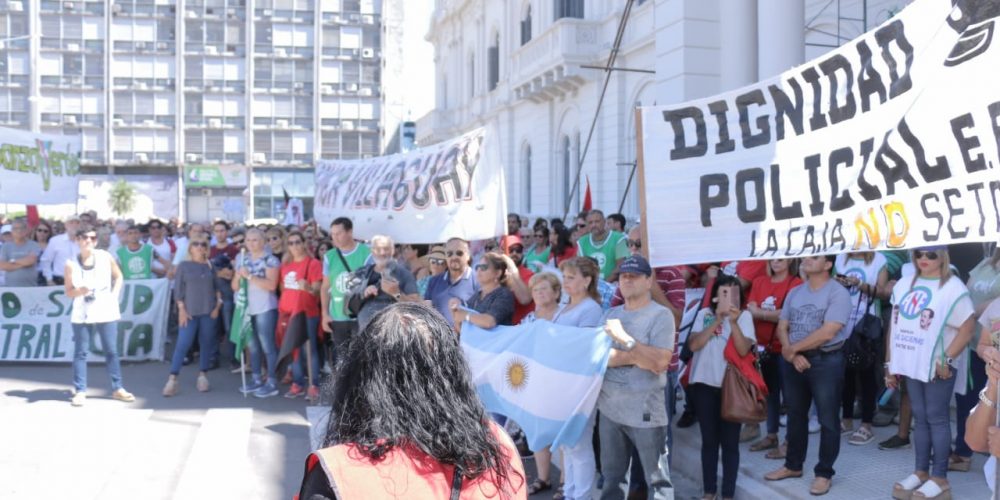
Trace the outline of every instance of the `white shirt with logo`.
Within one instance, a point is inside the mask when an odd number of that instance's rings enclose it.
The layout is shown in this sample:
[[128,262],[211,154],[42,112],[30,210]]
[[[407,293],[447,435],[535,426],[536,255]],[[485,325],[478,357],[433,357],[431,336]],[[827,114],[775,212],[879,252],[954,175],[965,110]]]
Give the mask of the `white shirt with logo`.
[[[929,382],[934,378],[936,366],[946,362],[945,351],[957,335],[958,329],[975,311],[967,289],[960,279],[953,276],[942,286],[939,278],[900,279],[893,289],[892,300],[893,306],[890,345],[891,354],[889,372],[924,382]],[[968,349],[963,349],[954,371],[960,382],[966,373]],[[966,383],[956,383],[956,392],[964,395]]]
[[[878,276],[888,263],[883,254],[875,252],[872,261],[867,265],[863,259],[848,258],[846,253],[836,256],[835,269],[837,274],[845,275],[851,278],[858,278],[862,284],[869,284],[873,291],[878,282]],[[851,298],[852,310],[847,325],[848,331],[852,331],[864,312],[864,306],[869,302],[869,297],[860,293],[860,286],[848,288]],[[880,305],[878,300],[873,300],[868,308],[868,314],[879,315]]]

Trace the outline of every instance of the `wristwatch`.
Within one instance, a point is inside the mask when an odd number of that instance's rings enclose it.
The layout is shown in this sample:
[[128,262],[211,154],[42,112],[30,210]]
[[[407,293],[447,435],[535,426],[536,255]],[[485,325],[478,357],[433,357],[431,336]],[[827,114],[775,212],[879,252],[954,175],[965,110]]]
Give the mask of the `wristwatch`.
[[633,339],[629,339],[629,340],[623,343],[623,348],[622,350],[626,352],[633,350],[637,342]]
[[955,368],[955,359],[951,357],[946,357],[946,363],[949,367],[954,368]]

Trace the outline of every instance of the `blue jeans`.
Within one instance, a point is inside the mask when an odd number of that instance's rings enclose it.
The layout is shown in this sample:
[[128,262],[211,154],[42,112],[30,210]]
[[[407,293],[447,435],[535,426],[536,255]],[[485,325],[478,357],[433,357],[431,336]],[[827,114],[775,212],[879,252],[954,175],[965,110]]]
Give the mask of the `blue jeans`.
[[253,334],[247,344],[250,350],[251,366],[253,381],[258,384],[261,380],[261,358],[262,350],[267,362],[268,384],[277,384],[276,374],[278,350],[275,341],[275,335],[278,313],[276,308],[250,317],[253,330]]
[[723,475],[721,496],[725,498],[734,497],[739,466],[739,441],[741,428],[740,424],[726,421],[721,418],[722,403],[721,398],[721,389],[701,383],[689,384],[693,399],[694,410],[698,420],[702,439],[701,452],[701,460],[703,480],[703,494],[718,494],[718,467],[720,447],[722,452]]
[[839,454],[841,437],[840,430],[839,410],[841,402],[845,364],[843,353],[839,351],[824,353],[815,351],[805,356],[811,367],[800,374],[791,363],[784,363],[784,396],[788,407],[787,418],[787,449],[785,467],[793,471],[802,471],[808,448],[808,423],[811,402],[815,401],[817,418],[821,426],[819,454],[819,461],[814,469],[815,477],[832,478],[835,472],[833,466]]
[[[309,350],[311,357],[311,361],[313,378],[312,385],[318,385],[318,378],[320,375],[317,329],[320,321],[320,317],[306,317]],[[303,387],[307,382],[308,371],[306,367],[306,354],[300,349],[298,360],[292,364],[294,382]]]
[[666,393],[667,411],[668,422],[667,431],[667,440],[668,462],[672,468],[673,446],[672,434],[673,424],[673,418],[676,412],[675,408],[676,404],[676,391],[679,372],[668,372],[668,381],[665,389]]
[[[947,380],[935,379],[930,382],[923,382],[906,377],[906,386],[910,401],[915,422],[913,426],[913,444],[916,458],[915,471],[928,471],[932,477],[946,478],[948,462],[951,451],[950,402],[956,378],[955,374]],[[933,449],[933,463],[930,461]]]
[[74,346],[73,371],[73,378],[74,386],[77,392],[86,392],[87,386],[87,359],[92,338],[95,334],[100,336],[100,344],[104,352],[106,367],[111,383],[111,390],[115,391],[122,388],[122,377],[119,357],[117,351],[117,322],[110,322],[106,323],[72,323]]
[[782,382],[781,372],[784,361],[780,353],[769,353],[767,358],[761,364],[761,372],[768,390],[767,403],[767,409],[766,432],[769,435],[777,435],[779,431],[781,398]]
[[[967,417],[978,402],[978,394],[987,383],[986,366],[982,359],[974,352],[970,352],[972,387],[967,387],[965,395],[955,395],[956,401],[956,416],[957,414],[955,445],[954,444],[955,454],[967,458],[972,457],[972,451],[965,442],[965,431]],[[958,379],[955,383],[968,383],[964,376],[957,374]],[[988,395],[993,399],[996,395]]]
[[[231,359],[235,359],[235,345],[229,339],[229,335],[235,304],[231,301],[223,301],[220,317],[216,321],[217,327],[221,328],[222,343],[221,352],[222,356]],[[219,342],[213,342],[212,359],[217,361],[220,357],[220,351]]]
[[649,486],[649,498],[659,499],[674,499],[674,491],[670,478],[666,440],[667,426],[647,428],[626,426],[615,422],[601,414],[599,424],[601,463],[604,480],[600,500],[613,500],[626,498],[629,490],[627,476],[633,451],[637,451],[644,472],[646,482]]
[[201,372],[208,371],[211,359],[212,347],[215,339],[215,326],[216,320],[212,318],[210,314],[206,314],[191,317],[185,325],[179,327],[177,343],[173,354],[170,372],[173,375],[178,375],[185,356],[197,337],[199,345],[199,364]]

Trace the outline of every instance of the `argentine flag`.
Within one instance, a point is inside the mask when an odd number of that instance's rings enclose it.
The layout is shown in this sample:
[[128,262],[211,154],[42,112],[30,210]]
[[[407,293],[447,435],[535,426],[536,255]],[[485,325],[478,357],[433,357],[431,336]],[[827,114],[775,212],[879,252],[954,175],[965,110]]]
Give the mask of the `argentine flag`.
[[499,326],[491,330],[484,330],[467,321],[462,327],[461,342],[478,393],[488,411],[504,415],[518,423],[525,433],[531,449],[538,450],[545,446],[573,446],[577,444],[596,405],[611,348],[611,340],[601,328],[579,328],[560,325],[541,320],[513,327]]

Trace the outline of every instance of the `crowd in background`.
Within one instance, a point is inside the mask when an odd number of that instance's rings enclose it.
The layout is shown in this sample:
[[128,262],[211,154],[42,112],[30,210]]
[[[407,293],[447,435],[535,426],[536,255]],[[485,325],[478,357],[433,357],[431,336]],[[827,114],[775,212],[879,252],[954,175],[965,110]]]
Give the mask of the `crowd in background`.
[[[651,299],[671,312],[675,330],[662,396],[666,411],[665,442],[671,448],[675,410],[684,399],[676,428],[700,426],[704,498],[734,497],[741,443],[784,464],[765,478],[771,480],[802,476],[808,432],[822,433],[812,493],[828,492],[842,441],[862,447],[874,442],[873,426],[898,424],[898,433],[877,445],[885,450],[915,447],[915,473],[893,485],[893,494],[936,498],[948,491],[947,472],[969,471],[972,451],[964,440],[965,416],[982,398],[980,391],[986,384],[986,364],[977,354],[985,311],[1000,295],[1000,257],[993,246],[974,243],[907,251],[851,252],[836,256],[712,263],[651,268]],[[61,264],[79,254],[76,235],[93,236],[95,246],[113,256],[124,279],[165,277],[173,281],[169,335],[174,348],[164,397],[181,393],[180,367],[198,360],[197,391],[209,391],[208,373],[226,362],[232,371],[249,370],[252,379],[246,390],[261,398],[277,395],[283,383],[286,397],[319,398],[318,382],[335,370],[338,351],[381,310],[396,302],[427,302],[459,332],[466,321],[485,329],[539,320],[582,326],[602,325],[608,310],[623,303],[622,266],[629,256],[642,254],[642,227],[626,227],[626,218],[594,210],[568,221],[539,219],[532,224],[511,213],[506,236],[472,243],[458,238],[431,245],[397,243],[384,234],[356,241],[350,219],[338,218],[326,229],[311,221],[303,226],[180,223],[176,220],[100,220],[92,213],[29,225],[25,219],[0,220],[0,284],[9,287],[65,284],[67,267]],[[536,479],[528,488],[531,493],[553,489],[556,497],[577,498],[595,481],[600,488],[610,464],[602,464],[597,437],[570,450],[534,450]],[[739,357],[753,354],[768,393],[765,428],[726,421],[721,416],[721,385],[732,348]],[[228,338],[236,291],[245,278],[254,334],[248,344],[249,368],[242,367]],[[277,372],[282,332],[296,313],[305,313],[310,341],[286,371]],[[940,334],[927,353],[896,352],[889,340],[909,323]],[[653,476],[642,471],[643,460],[632,460],[631,495],[642,495]],[[959,417],[952,437],[948,410],[953,392]],[[685,303],[686,289],[705,289],[701,302]],[[562,480],[550,476],[552,461],[561,460]],[[912,306],[916,289],[925,292],[917,311]],[[862,343],[860,331],[876,332]],[[630,263],[630,276],[644,271]],[[722,481],[716,476],[721,451]],[[605,428],[592,421],[597,436]]]

